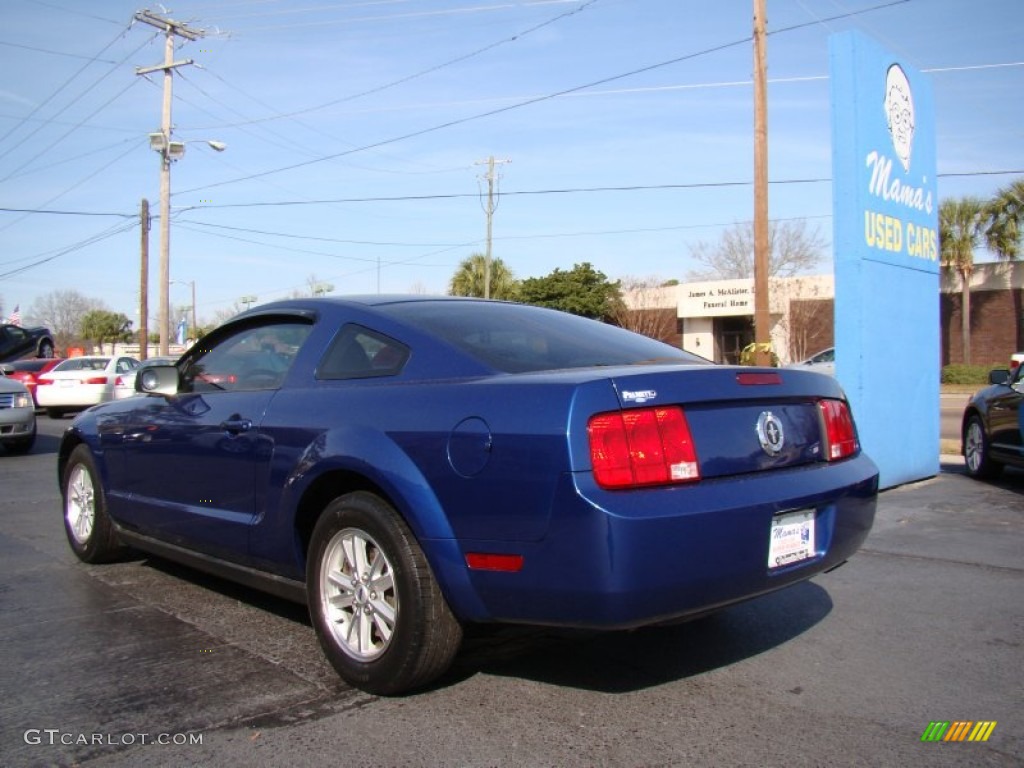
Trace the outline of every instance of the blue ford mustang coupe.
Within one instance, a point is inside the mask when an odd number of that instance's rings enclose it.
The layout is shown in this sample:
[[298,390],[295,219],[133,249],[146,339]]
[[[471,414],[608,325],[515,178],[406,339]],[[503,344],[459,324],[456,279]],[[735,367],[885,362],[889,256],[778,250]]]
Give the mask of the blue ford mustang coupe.
[[306,603],[325,654],[346,682],[370,692],[392,694],[423,686],[448,669],[469,623],[498,622],[589,628],[629,628],[700,615],[798,582],[844,563],[867,537],[876,510],[877,468],[861,450],[849,407],[836,380],[812,372],[720,366],[620,328],[542,308],[474,299],[376,296],[282,301],[246,311],[204,338],[173,366],[150,366],[136,378],[137,395],[91,408],[77,418],[62,439],[58,467],[68,539],[77,556],[88,563],[112,560],[129,548],[183,563]]

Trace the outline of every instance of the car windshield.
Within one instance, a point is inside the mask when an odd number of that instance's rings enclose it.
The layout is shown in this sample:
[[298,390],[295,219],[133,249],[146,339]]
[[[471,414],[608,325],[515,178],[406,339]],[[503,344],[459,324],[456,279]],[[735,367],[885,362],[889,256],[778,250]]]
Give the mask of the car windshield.
[[618,327],[560,312],[523,305],[466,301],[420,301],[380,306],[379,310],[425,330],[462,350],[489,367],[507,373],[531,372],[575,368],[663,363],[690,364],[709,364],[706,360],[659,341],[630,332]]

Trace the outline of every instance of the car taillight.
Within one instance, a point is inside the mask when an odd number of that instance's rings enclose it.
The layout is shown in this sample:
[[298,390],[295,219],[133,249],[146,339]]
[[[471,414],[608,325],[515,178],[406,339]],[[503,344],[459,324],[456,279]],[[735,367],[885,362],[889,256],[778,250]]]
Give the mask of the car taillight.
[[49,385],[53,383],[53,379],[46,377],[41,377],[37,379],[37,385]]
[[108,377],[104,376],[100,377],[93,377],[84,379],[82,383],[87,384],[106,384],[108,381]]
[[846,402],[838,400],[827,399],[819,401],[819,407],[822,413],[826,439],[826,460],[831,461],[849,457],[858,451],[858,442],[851,412]]
[[588,426],[591,460],[596,481],[603,488],[616,489],[696,481],[700,479],[700,472],[690,430],[682,409],[678,407],[653,407],[598,414],[590,418]]

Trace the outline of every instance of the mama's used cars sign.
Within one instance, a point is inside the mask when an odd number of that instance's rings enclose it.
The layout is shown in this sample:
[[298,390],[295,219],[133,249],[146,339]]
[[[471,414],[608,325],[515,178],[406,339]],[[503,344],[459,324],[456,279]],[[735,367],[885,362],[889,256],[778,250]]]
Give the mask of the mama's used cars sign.
[[932,91],[928,79],[859,32],[834,35],[830,40],[830,70],[833,131],[833,193],[835,270],[836,374],[851,401],[864,448],[879,464],[883,488],[938,473],[939,417],[939,279],[938,204]]

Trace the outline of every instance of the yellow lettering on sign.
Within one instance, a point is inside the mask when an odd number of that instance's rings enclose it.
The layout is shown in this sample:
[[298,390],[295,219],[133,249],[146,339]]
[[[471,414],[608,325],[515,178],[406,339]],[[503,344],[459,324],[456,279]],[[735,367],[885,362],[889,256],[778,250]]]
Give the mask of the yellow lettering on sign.
[[906,225],[906,237],[908,254],[912,257],[933,261],[938,260],[938,240],[936,231],[931,228],[920,226],[908,221]]
[[901,252],[903,245],[903,229],[899,220],[893,217],[880,213],[865,210],[865,241],[868,247],[893,252]]

